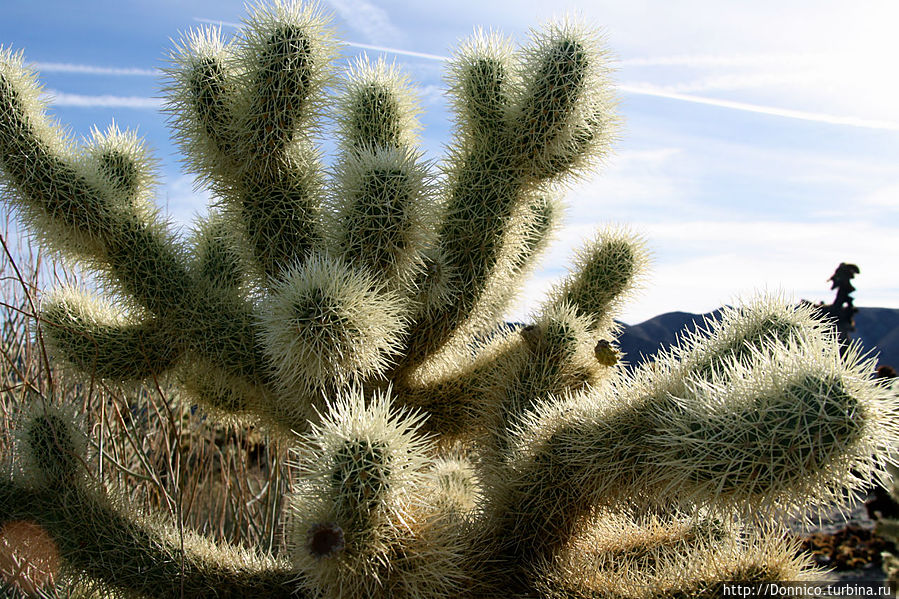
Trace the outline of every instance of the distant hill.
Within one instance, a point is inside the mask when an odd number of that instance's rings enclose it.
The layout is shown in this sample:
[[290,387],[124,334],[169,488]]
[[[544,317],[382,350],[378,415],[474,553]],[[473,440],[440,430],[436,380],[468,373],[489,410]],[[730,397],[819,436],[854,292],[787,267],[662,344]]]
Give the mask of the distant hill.
[[[679,334],[687,330],[695,330],[696,326],[703,323],[704,318],[716,315],[717,311],[712,313],[698,314],[683,312],[672,312],[663,314],[636,325],[622,325],[623,329],[618,341],[628,363],[635,365],[656,354],[660,348],[667,348],[675,342]],[[887,364],[899,370],[899,309],[860,307],[855,317],[856,329],[852,335],[852,339],[859,339],[865,349],[879,354],[878,365]]]

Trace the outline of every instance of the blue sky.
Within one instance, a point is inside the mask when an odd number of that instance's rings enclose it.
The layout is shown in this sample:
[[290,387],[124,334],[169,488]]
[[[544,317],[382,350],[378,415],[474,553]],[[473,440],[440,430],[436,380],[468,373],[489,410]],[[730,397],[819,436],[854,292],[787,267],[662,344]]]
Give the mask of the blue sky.
[[[669,310],[706,311],[761,290],[782,291],[796,298],[831,300],[827,279],[841,260],[859,264],[857,305],[899,308],[899,83],[894,66],[899,53],[899,4],[892,0],[723,2],[716,0],[573,1],[556,3],[511,1],[432,3],[402,1],[334,0],[320,3],[333,16],[348,57],[372,46],[406,51],[385,53],[421,85],[423,146],[430,158],[439,158],[450,138],[441,59],[478,26],[499,31],[523,43],[529,29],[554,16],[575,13],[603,29],[615,60],[620,112],[624,123],[615,151],[603,170],[569,190],[567,224],[510,316],[518,320],[566,270],[572,252],[603,223],[623,223],[644,234],[655,257],[647,286],[624,310],[623,321],[634,323]],[[23,50],[54,98],[52,112],[79,137],[114,120],[122,127],[138,129],[161,162],[159,201],[177,223],[186,224],[210,201],[206,192],[194,190],[192,175],[183,171],[160,109],[162,81],[157,73],[179,33],[208,21],[222,22],[225,33],[246,14],[242,2],[201,0],[183,1],[1,0],[0,45]]]

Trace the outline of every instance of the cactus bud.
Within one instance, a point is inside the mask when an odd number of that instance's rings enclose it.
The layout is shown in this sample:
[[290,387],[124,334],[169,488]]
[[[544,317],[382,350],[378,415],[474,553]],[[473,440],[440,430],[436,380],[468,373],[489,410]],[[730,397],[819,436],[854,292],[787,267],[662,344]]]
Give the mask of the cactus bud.
[[601,338],[594,347],[594,355],[597,361],[602,365],[607,367],[611,367],[618,363],[622,354],[614,347],[610,341]]

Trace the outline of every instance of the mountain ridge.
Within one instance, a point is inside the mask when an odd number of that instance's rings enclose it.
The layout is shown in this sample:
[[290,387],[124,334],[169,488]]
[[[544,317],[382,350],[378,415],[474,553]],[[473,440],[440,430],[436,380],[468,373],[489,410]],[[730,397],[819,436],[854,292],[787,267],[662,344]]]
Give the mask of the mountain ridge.
[[[617,342],[628,364],[635,366],[652,357],[661,350],[672,346],[684,332],[695,330],[697,326],[701,326],[706,319],[715,317],[721,310],[701,314],[677,311],[660,314],[634,326],[619,322],[621,329]],[[865,351],[878,355],[877,365],[890,365],[899,370],[899,308],[859,307],[855,317],[855,331],[851,333],[851,338],[860,342]]]

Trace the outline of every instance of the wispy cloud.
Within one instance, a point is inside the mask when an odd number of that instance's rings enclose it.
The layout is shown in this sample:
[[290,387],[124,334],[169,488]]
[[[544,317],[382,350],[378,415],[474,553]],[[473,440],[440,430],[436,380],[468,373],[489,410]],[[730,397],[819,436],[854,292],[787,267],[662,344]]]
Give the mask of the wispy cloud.
[[386,11],[367,0],[328,0],[328,2],[346,22],[349,26],[363,35],[371,42],[379,44],[392,40],[401,40],[404,36],[400,30],[392,23]]
[[449,60],[448,57],[432,54],[419,52],[386,47],[382,46],[352,42],[343,42],[347,45],[353,47],[381,52],[430,60],[445,61]]
[[126,108],[159,110],[163,105],[163,100],[158,98],[131,96],[101,95],[88,95],[65,93],[48,89],[43,98],[50,104],[56,106],[91,108]]
[[43,73],[66,73],[90,75],[113,76],[158,76],[162,73],[157,69],[152,69],[132,67],[126,68],[79,64],[51,62],[36,62],[31,64],[35,69]]
[[719,67],[758,67],[781,66],[787,64],[793,66],[802,66],[820,64],[832,57],[817,53],[752,53],[750,54],[722,55],[714,54],[691,54],[645,57],[626,58],[617,60],[616,64],[623,67],[648,67],[667,66],[696,68]]
[[[342,40],[341,44],[351,47],[398,55],[437,61],[446,61],[450,59],[446,56],[401,49],[373,44],[364,43]],[[239,23],[195,17],[194,20],[201,23],[215,25],[221,27],[238,28],[242,26]]]
[[[869,298],[887,298],[881,303],[895,302],[895,277],[892,256],[883,250],[891,247],[895,233],[890,226],[860,221],[820,222],[699,220],[692,221],[642,224],[633,228],[644,234],[654,255],[646,290],[626,305],[622,320],[635,323],[672,309],[700,312],[712,310],[739,297],[749,297],[759,290],[780,291],[811,300],[831,299],[826,279],[840,262],[849,261],[861,266],[864,287]],[[544,265],[525,285],[520,301],[510,310],[509,319],[522,320],[543,301],[549,289],[564,277],[573,252],[597,232],[593,224],[574,224],[564,228],[546,258]]]
[[622,84],[617,88],[626,93],[652,96],[761,114],[831,124],[885,130],[892,130],[899,131],[899,122],[893,121],[869,119],[853,116],[845,116],[783,108],[693,95],[668,91],[664,89],[645,85]]

